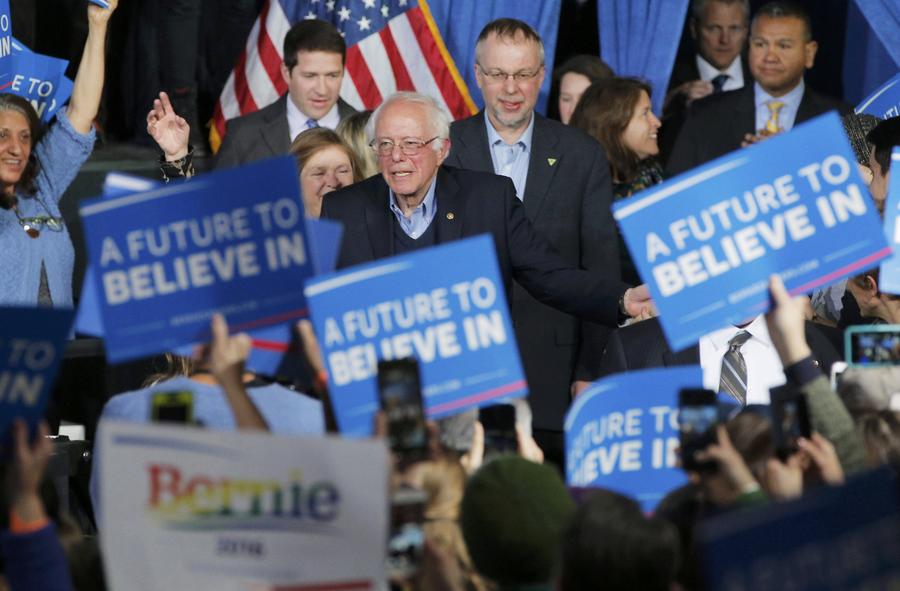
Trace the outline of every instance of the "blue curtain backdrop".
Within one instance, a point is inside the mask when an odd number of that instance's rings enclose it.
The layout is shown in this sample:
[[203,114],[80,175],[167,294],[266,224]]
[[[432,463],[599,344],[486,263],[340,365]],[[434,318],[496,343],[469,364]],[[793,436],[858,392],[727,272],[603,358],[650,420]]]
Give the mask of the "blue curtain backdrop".
[[848,5],[847,31],[845,44],[844,77],[845,99],[852,104],[857,104],[900,70],[900,0],[856,0]]
[[546,75],[536,107],[539,112],[546,113],[546,109],[554,60],[560,9],[560,0],[428,0],[428,5],[450,53],[466,83],[474,101],[480,107],[484,106],[474,73],[475,51],[475,42],[481,30],[488,22],[501,17],[514,17],[529,23],[541,35],[545,48]]
[[598,16],[601,56],[619,76],[635,76],[649,80],[653,89],[653,104],[655,113],[660,114],[680,38],[689,0],[598,0]]

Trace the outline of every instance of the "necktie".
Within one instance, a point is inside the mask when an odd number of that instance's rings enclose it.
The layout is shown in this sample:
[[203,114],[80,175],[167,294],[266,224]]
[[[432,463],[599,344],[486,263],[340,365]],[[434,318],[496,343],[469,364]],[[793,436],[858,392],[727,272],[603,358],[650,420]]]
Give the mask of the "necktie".
[[746,405],[747,381],[747,372],[745,360],[740,351],[741,346],[752,336],[748,331],[739,331],[729,342],[729,348],[723,357],[721,369],[719,391],[726,393],[733,397],[742,405]]
[[780,101],[768,101],[767,106],[770,112],[770,116],[765,125],[765,130],[770,133],[773,134],[780,132],[781,130],[779,123],[779,113],[785,104]]
[[311,118],[307,120],[306,125],[307,129],[311,129],[319,127],[317,120]]
[[726,74],[720,74],[711,80],[713,87],[713,93],[719,93],[723,91],[723,88],[726,82],[729,80],[730,76]]

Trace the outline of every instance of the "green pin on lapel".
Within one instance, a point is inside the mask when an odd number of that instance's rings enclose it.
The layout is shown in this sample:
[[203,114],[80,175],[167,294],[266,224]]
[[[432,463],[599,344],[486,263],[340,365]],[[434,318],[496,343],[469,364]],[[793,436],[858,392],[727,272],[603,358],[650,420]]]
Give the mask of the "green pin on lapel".
[[550,166],[554,166],[557,161],[557,159],[555,158],[548,158],[547,161]]

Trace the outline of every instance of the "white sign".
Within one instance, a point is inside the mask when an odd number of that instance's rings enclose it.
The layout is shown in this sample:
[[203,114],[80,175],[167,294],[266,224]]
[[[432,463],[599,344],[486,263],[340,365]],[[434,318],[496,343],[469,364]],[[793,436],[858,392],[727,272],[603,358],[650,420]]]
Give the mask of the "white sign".
[[387,532],[387,451],[383,442],[322,437],[299,438],[253,433],[228,433],[176,426],[148,425],[102,421],[98,438],[104,526],[100,535],[109,589],[168,591],[174,589],[258,590],[280,588],[355,591],[373,590],[383,585]]

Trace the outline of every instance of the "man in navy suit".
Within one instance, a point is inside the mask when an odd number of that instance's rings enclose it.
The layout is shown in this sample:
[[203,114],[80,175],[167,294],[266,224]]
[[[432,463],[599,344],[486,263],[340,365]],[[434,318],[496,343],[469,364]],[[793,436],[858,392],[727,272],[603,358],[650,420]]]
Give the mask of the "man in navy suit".
[[775,134],[789,131],[793,126],[834,109],[844,114],[848,108],[840,102],[818,94],[805,86],[804,71],[813,66],[818,46],[813,39],[809,15],[793,2],[777,1],[768,3],[759,9],[751,23],[749,63],[754,83],[745,85],[742,89],[713,95],[692,103],[688,117],[681,130],[667,165],[669,172],[676,175],[744,146]]
[[[549,241],[570,266],[584,268],[613,282],[620,279],[617,230],[611,215],[612,190],[609,165],[602,146],[586,134],[535,113],[534,108],[545,73],[544,50],[540,37],[527,23],[507,17],[490,22],[481,32],[476,47],[475,75],[486,106],[482,112],[452,124],[450,133],[453,147],[446,164],[469,170],[491,172],[511,178],[519,201],[523,202],[525,215],[543,238]],[[598,366],[610,329],[572,316],[540,302],[522,284],[515,284],[510,294],[512,313],[523,363],[529,385],[535,437],[549,458],[559,460],[562,454],[562,426],[573,382],[595,380]]]
[[632,288],[599,272],[582,269],[561,257],[529,220],[510,179],[489,173],[456,169],[442,165],[451,150],[448,117],[430,97],[414,93],[397,93],[386,100],[375,112],[369,122],[369,130],[382,174],[329,194],[323,200],[322,217],[340,221],[344,226],[344,237],[338,259],[340,268],[484,233],[493,236],[498,261],[508,297],[514,280],[541,302],[575,316],[612,326],[624,317],[639,315],[651,306],[646,285]]

